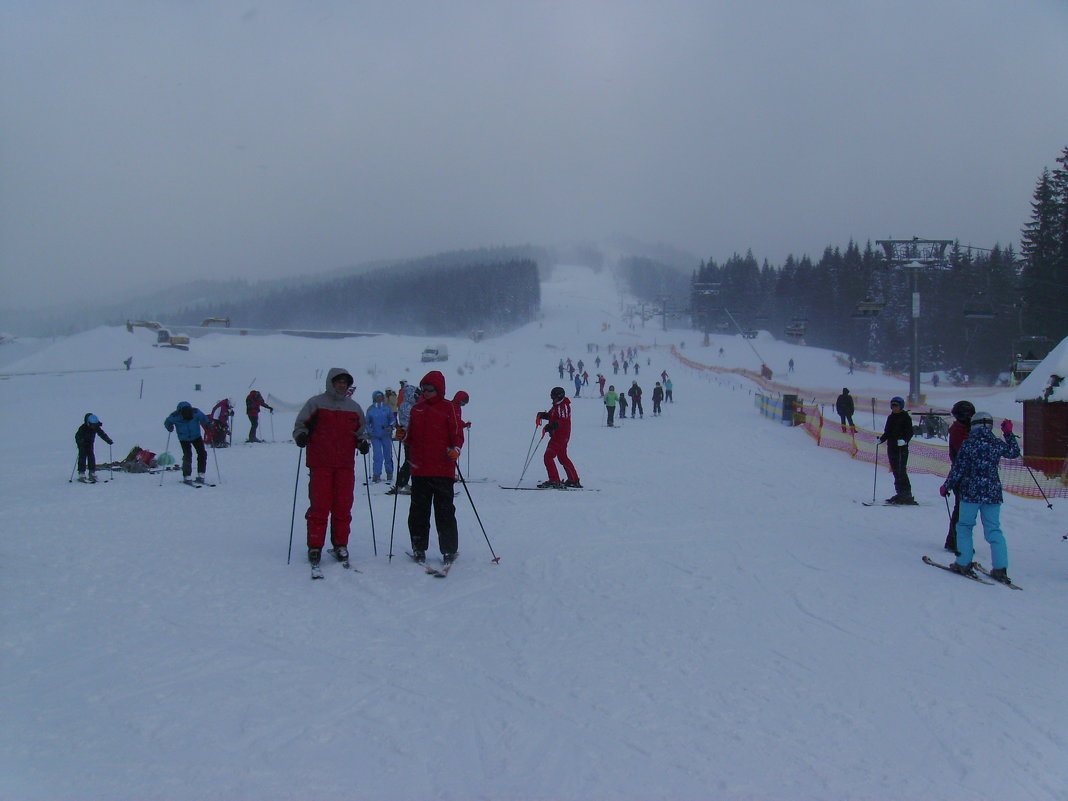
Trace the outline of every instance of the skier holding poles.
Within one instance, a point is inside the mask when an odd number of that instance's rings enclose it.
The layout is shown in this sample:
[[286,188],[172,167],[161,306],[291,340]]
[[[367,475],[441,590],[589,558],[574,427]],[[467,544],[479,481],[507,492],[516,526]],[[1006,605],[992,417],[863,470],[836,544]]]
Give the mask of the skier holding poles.
[[164,425],[168,432],[176,431],[183,455],[182,464],[183,483],[193,484],[190,478],[192,469],[192,452],[195,448],[197,456],[197,473],[196,484],[205,484],[205,478],[207,455],[201,431],[210,425],[209,419],[203,412],[186,401],[181,401],[175,410],[165,419]]
[[349,555],[347,547],[350,531],[355,480],[355,450],[365,454],[371,449],[365,435],[365,416],[362,407],[351,399],[355,381],[347,370],[335,367],[329,370],[326,381],[326,391],[309,399],[298,414],[293,431],[293,439],[299,448],[307,448],[306,462],[309,469],[309,495],[310,505],[306,514],[308,558],[312,568],[312,578],[322,578],[320,566],[321,552],[325,543],[328,520],[333,556],[347,568]]
[[[544,455],[544,462],[548,475],[548,480],[539,484],[540,488],[562,489],[567,488],[582,488],[577,471],[568,456],[567,451],[571,430],[571,405],[563,387],[554,387],[549,394],[553,404],[549,412],[538,412],[538,421],[547,421],[543,430],[550,434],[550,440]],[[566,482],[561,482],[556,463],[558,458],[566,473]]]
[[[98,434],[109,446],[113,444],[113,440],[103,431],[101,421],[94,413],[86,413],[83,419],[83,424],[76,430],[75,439],[78,450],[77,465],[78,481],[84,483],[96,483],[95,439]],[[86,469],[88,469],[88,477],[86,477]]]
[[458,548],[458,532],[455,514],[454,493],[457,463],[464,443],[463,425],[456,405],[445,396],[445,377],[437,370],[426,373],[419,385],[421,399],[411,410],[406,438],[409,448],[412,488],[408,522],[413,558],[417,563],[425,563],[429,542],[431,509],[433,508],[439,548],[446,567],[454,561]]

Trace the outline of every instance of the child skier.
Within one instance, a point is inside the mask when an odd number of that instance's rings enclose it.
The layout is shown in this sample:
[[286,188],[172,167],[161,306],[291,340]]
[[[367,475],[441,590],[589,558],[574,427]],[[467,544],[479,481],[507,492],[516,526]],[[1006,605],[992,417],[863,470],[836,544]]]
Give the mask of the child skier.
[[[87,413],[83,419],[83,424],[76,430],[75,441],[78,449],[77,468],[79,476],[78,481],[85,483],[96,483],[95,437],[98,435],[111,446],[114,441],[103,431],[101,422],[95,414]],[[88,477],[85,476],[88,467]]]
[[971,576],[975,575],[972,563],[974,553],[973,532],[977,516],[981,516],[986,541],[990,544],[992,563],[991,577],[1003,583],[1012,583],[1007,574],[1008,555],[1006,542],[1000,525],[1000,514],[1003,497],[998,467],[1001,458],[1018,458],[1021,452],[1010,420],[1003,420],[1001,427],[1004,441],[999,441],[992,433],[993,419],[990,413],[978,411],[972,416],[969,435],[962,444],[948,476],[938,492],[945,498],[950,490],[956,490],[961,498],[959,518],[956,528],[956,545],[959,555],[951,567],[956,572]]
[[[538,412],[538,420],[548,421],[543,430],[550,434],[550,440],[544,455],[544,463],[547,470],[548,480],[539,484],[540,488],[551,488],[558,489],[567,487],[582,488],[576,469],[566,453],[571,431],[571,405],[563,387],[554,387],[551,391],[552,408],[548,412]],[[559,473],[555,462],[556,458],[564,468],[567,480],[561,484]]]

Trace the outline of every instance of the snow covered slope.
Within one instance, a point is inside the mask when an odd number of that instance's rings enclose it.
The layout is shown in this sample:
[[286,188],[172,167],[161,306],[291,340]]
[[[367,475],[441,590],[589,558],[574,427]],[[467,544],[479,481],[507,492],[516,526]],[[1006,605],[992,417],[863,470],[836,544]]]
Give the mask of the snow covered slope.
[[[662,414],[606,429],[599,399],[575,398],[571,454],[590,492],[506,492],[521,475],[537,412],[546,407],[560,357],[593,361],[585,346],[685,344],[688,357],[753,367],[747,342],[724,336],[706,350],[695,332],[621,328],[618,298],[607,276],[561,267],[543,288],[544,320],[484,343],[448,339],[447,389],[470,392],[471,437],[461,461],[473,501],[501,563],[495,565],[465,493],[457,499],[462,557],[446,581],[433,580],[405,558],[407,498],[395,501],[374,486],[370,501],[358,488],[350,548],[358,574],[324,561],[326,581],[309,582],[302,539],[306,480],[289,437],[293,413],[264,417],[260,434],[277,441],[209,453],[215,488],[192,490],[167,477],[121,474],[105,485],[69,484],[76,427],[88,410],[100,415],[120,457],[134,444],[161,452],[167,440],[161,421],[183,399],[207,410],[224,395],[239,403],[251,386],[296,403],[321,390],[326,367],[351,369],[362,405],[376,389],[423,376],[422,339],[392,336],[340,341],[210,336],[195,340],[189,353],[158,348],[122,329],[102,329],[62,340],[5,367],[0,399],[7,424],[0,442],[2,704],[0,794],[3,799],[767,799],[1065,799],[1068,722],[1062,606],[1068,584],[1066,507],[1008,497],[1003,515],[1013,576],[1026,591],[984,586],[923,566],[923,553],[940,559],[948,520],[933,476],[914,477],[919,508],[865,508],[856,501],[891,492],[889,474],[813,446],[805,433],[760,418],[744,385],[705,378],[673,361],[664,346],[644,353],[639,378],[648,399],[656,374],[669,371],[677,400]],[[756,343],[778,374],[795,358],[794,380],[815,390],[905,390],[888,376],[850,376],[825,352],[773,342]],[[1007,392],[992,392],[981,403],[1000,416],[1017,410]],[[295,482],[299,482],[293,564],[286,564]],[[545,477],[539,453],[523,478],[528,486]],[[602,368],[618,389],[633,380]],[[236,440],[248,432],[239,413]]]

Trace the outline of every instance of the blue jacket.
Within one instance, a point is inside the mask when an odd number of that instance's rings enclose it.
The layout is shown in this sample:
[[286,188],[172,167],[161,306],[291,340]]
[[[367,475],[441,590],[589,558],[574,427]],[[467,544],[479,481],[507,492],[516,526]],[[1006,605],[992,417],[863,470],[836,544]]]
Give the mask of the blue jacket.
[[[202,437],[201,426],[210,424],[207,417],[199,408],[192,407],[190,403],[183,401],[178,404],[177,409],[165,419],[164,426],[169,431],[177,431],[179,441],[190,442]],[[183,409],[192,409],[192,417],[187,420],[183,415]]]
[[949,474],[943,485],[948,489],[956,489],[963,502],[985,504],[1003,504],[1002,486],[999,477],[998,466],[1001,458],[1018,458],[1021,452],[1015,434],[1004,434],[1004,441],[998,440],[991,430],[981,426],[973,428],[961,447]]
[[368,409],[366,413],[366,435],[372,438],[389,438],[391,434],[391,427],[396,421],[396,417],[392,410],[382,402],[375,402]]

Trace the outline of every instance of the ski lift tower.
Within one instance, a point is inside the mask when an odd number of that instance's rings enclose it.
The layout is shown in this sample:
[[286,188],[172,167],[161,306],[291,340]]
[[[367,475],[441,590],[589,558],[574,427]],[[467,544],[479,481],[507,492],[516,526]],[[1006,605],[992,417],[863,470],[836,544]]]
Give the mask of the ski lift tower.
[[889,263],[893,267],[909,270],[912,301],[910,384],[908,402],[913,405],[920,404],[919,328],[920,300],[918,277],[921,271],[949,270],[949,265],[944,253],[948,246],[953,244],[952,240],[934,240],[915,237],[908,240],[877,240],[876,244],[882,247]]

